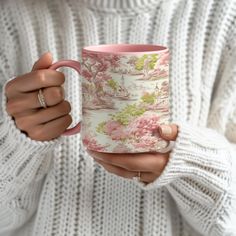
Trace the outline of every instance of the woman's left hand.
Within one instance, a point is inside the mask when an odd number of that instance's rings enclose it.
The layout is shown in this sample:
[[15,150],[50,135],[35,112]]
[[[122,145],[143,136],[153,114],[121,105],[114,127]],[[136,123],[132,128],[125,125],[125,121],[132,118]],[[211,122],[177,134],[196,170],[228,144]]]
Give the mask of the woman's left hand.
[[[139,175],[141,181],[145,183],[150,183],[154,181],[158,177],[159,177],[167,164],[169,159],[169,152],[165,153],[130,153],[120,154],[104,153],[92,151],[88,150],[87,152],[93,157],[95,161],[102,165],[109,173],[115,174],[122,177],[131,179]],[[164,139],[168,141],[175,141],[178,135],[178,127],[174,123],[170,125],[163,125],[159,127],[160,136]]]

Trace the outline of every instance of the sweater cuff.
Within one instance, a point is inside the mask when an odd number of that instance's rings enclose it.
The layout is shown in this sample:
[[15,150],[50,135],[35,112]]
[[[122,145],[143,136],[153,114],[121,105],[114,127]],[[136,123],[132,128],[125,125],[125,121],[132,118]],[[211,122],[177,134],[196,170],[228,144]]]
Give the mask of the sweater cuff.
[[[221,186],[225,184],[225,179],[221,179],[221,175],[227,176],[226,172],[230,170],[231,163],[230,154],[224,151],[229,149],[229,144],[225,138],[215,131],[210,129],[204,128],[194,127],[190,124],[178,122],[174,122],[178,127],[178,136],[170,153],[168,162],[165,168],[159,177],[151,183],[147,184],[140,182],[134,182],[144,190],[150,190],[165,186],[182,177],[187,177],[194,178],[198,181],[208,185],[210,184],[216,188],[221,189]],[[220,174],[219,178],[214,178],[216,173]],[[210,178],[211,184],[206,179]],[[221,159],[222,155],[226,159]]]

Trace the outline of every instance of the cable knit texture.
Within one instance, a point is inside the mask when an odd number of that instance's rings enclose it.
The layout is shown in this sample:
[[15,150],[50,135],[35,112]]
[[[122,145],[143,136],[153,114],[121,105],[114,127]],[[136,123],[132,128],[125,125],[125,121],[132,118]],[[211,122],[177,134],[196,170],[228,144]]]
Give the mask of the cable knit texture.
[[[236,0],[93,0],[2,0],[0,4],[0,77],[2,96],[0,127],[0,236],[142,236],[211,236],[236,235],[236,179],[235,175],[236,145],[236,16]],[[160,177],[152,183],[145,185],[110,174],[94,162],[83,149],[79,134],[69,137],[64,137],[48,142],[38,142],[32,140],[18,130],[12,118],[7,115],[4,87],[9,78],[29,72],[35,60],[45,51],[51,51],[55,61],[64,58],[79,60],[82,46],[106,43],[148,43],[167,45],[171,51],[170,74],[170,89],[171,121],[179,125],[179,134],[167,165]],[[67,98],[72,104],[72,114],[75,121],[79,120],[81,113],[80,84],[74,71],[65,69],[67,79],[65,85]]]

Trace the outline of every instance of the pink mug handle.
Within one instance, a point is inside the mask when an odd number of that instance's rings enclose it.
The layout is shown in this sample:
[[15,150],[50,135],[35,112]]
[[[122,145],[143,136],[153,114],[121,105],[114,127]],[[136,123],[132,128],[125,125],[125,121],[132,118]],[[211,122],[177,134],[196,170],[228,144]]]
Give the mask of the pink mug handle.
[[[52,66],[48,69],[51,69],[55,70],[61,67],[67,67],[75,69],[81,76],[81,66],[80,62],[72,60],[62,60],[50,65]],[[67,135],[67,136],[79,133],[81,128],[81,123],[80,121],[77,125],[72,128],[67,129],[63,134],[63,135]]]

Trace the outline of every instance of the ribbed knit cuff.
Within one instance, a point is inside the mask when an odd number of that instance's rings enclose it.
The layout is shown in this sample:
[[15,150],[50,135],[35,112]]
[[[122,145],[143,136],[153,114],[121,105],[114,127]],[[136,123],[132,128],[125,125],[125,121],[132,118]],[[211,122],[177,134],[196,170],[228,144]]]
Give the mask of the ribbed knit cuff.
[[230,145],[225,138],[213,130],[205,128],[194,127],[189,124],[178,122],[172,122],[178,125],[179,131],[175,144],[170,154],[168,163],[162,173],[154,182],[147,184],[136,182],[136,184],[145,190],[153,189],[168,185],[182,177],[188,177],[193,178],[205,185],[210,186],[216,190],[222,190],[228,180],[228,172],[231,168]]
[[6,97],[4,93],[5,89],[5,85],[4,84],[2,95],[2,109],[3,117],[1,118],[0,127],[1,130],[0,135],[0,151],[1,155],[0,170],[0,178],[4,184],[3,188],[0,188],[0,203],[1,201],[1,189],[5,190],[6,195],[9,190],[9,196],[11,191],[17,191],[18,186],[20,188],[21,184],[26,184],[30,182],[35,176],[42,162],[45,161],[45,155],[53,149],[57,143],[58,139],[51,141],[46,141],[42,142],[33,140],[28,137],[17,128],[14,121],[11,116],[10,117],[6,111]]

